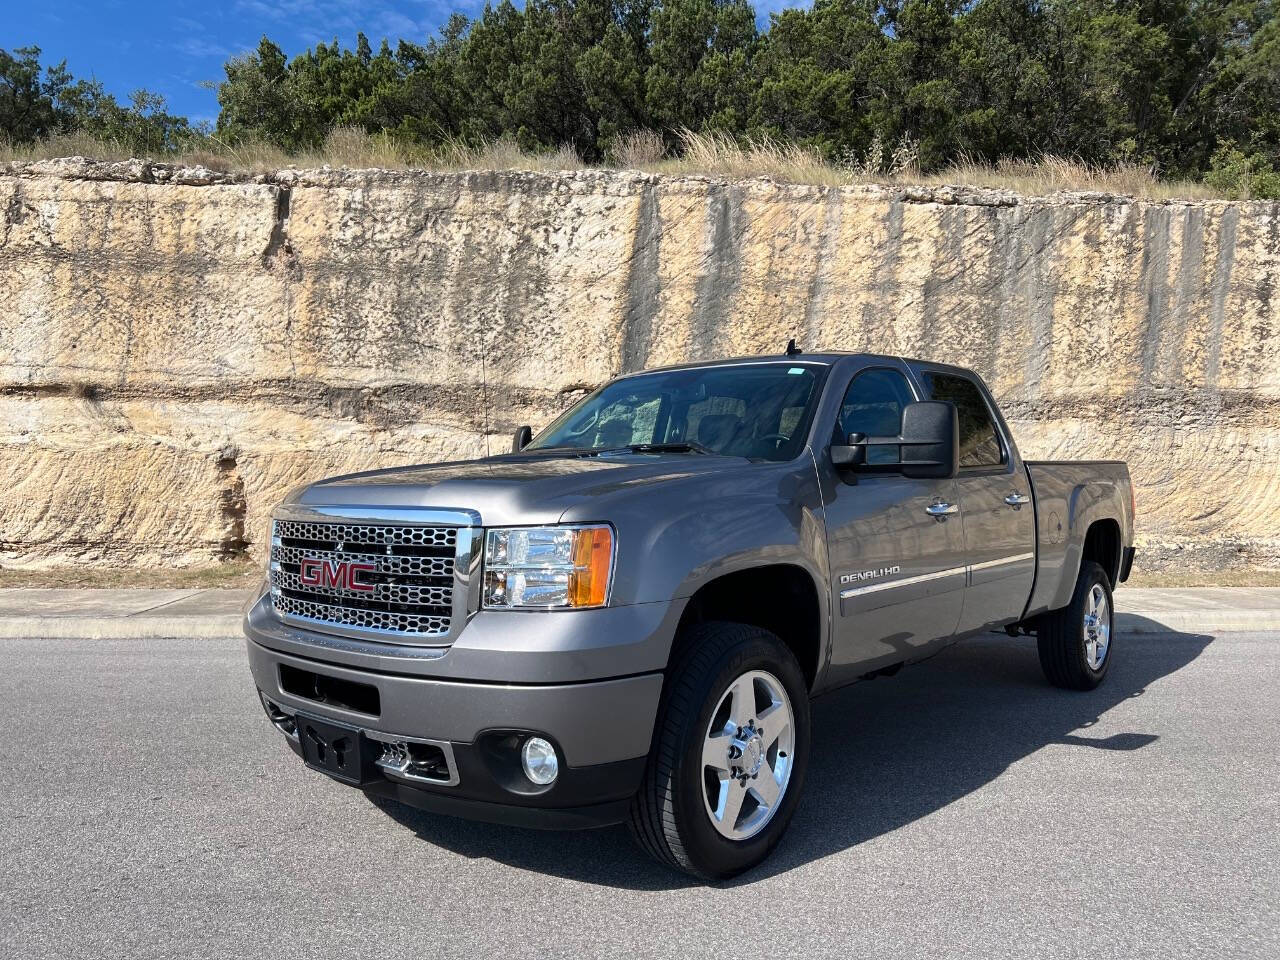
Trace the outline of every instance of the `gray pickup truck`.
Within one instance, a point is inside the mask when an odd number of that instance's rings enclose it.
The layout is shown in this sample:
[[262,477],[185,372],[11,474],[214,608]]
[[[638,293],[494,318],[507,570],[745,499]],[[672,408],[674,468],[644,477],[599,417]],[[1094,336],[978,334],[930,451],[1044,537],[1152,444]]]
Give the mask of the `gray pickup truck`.
[[963,368],[886,356],[798,352],[646,371],[612,380],[582,399],[535,437],[522,427],[509,454],[472,461],[389,469],[323,480],[292,492],[274,513],[268,574],[244,618],[251,671],[268,718],[309,766],[368,793],[438,812],[528,826],[581,827],[628,822],[641,847],[661,861],[704,878],[727,877],[759,863],[780,840],[800,798],[811,746],[811,697],[929,656],[956,639],[991,629],[1036,635],[1043,672],[1054,686],[1086,691],[1102,681],[1113,658],[1112,591],[1132,567],[1134,504],[1123,462],[1025,462],[981,378]]

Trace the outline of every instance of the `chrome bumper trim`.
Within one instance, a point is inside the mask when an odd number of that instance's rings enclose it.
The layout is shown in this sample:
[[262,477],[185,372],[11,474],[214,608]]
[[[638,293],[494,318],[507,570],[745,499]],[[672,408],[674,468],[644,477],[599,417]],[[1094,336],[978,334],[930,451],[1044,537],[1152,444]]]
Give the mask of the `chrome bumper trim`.
[[435,747],[441,751],[448,775],[446,779],[422,776],[408,772],[411,766],[411,759],[406,753],[400,763],[393,763],[387,759],[387,752],[375,761],[375,765],[390,777],[412,783],[421,783],[439,786],[456,786],[460,781],[458,770],[454,755],[452,744],[447,741],[410,737],[370,730],[360,731],[369,739],[382,744],[388,744],[394,746],[402,744],[421,744]]
[[452,508],[388,506],[340,504],[310,504],[286,503],[277,507],[273,514],[274,519],[322,522],[336,519],[364,522],[384,522],[432,525],[481,526],[481,515],[476,511]]

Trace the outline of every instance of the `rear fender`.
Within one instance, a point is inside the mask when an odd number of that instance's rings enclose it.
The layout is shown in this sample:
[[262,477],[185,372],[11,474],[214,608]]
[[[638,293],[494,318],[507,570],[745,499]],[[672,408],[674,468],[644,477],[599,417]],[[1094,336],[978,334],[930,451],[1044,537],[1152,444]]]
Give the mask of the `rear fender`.
[[1087,534],[1090,526],[1100,520],[1110,519],[1119,522],[1123,543],[1126,537],[1126,506],[1120,485],[1108,480],[1091,481],[1074,485],[1060,492],[1053,490],[1052,479],[1042,475],[1037,483],[1033,474],[1037,504],[1038,537],[1037,579],[1033,596],[1028,606],[1028,616],[1066,606],[1070,601],[1079,573]]

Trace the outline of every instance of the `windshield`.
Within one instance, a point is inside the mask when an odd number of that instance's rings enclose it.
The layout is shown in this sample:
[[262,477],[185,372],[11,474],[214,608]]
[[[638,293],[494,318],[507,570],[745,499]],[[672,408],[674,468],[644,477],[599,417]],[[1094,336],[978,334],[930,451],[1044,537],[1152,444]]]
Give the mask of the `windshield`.
[[579,402],[538,435],[525,449],[567,448],[589,450],[616,449],[641,445],[680,445],[724,455],[774,461],[791,460],[803,449],[823,366],[780,362],[776,363],[731,365],[650,373],[612,381]]

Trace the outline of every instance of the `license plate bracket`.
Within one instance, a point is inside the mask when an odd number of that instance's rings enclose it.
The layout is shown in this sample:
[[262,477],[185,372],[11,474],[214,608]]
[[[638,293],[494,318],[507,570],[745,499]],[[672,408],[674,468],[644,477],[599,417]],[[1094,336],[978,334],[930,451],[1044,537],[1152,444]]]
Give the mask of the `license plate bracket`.
[[373,780],[369,747],[359,729],[345,725],[299,713],[296,716],[297,731],[305,765],[345,783],[360,786]]

